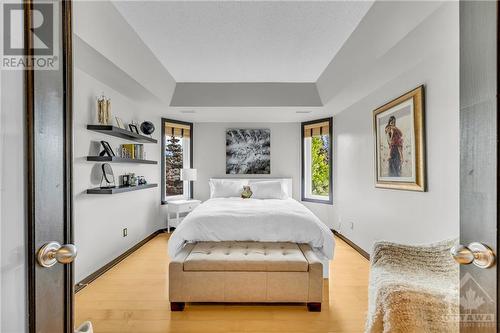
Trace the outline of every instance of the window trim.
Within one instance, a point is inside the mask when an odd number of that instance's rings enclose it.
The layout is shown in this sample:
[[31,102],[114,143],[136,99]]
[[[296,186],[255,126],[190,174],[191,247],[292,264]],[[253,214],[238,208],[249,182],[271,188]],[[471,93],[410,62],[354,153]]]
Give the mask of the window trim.
[[[169,203],[165,198],[165,160],[164,156],[165,146],[165,139],[164,141],[165,133],[165,123],[168,122],[175,123],[183,125],[187,125],[190,126],[190,140],[189,145],[190,151],[189,155],[190,161],[190,168],[193,168],[193,123],[167,118],[161,118],[161,152],[160,156],[161,160],[161,204],[164,205]],[[189,198],[193,200],[193,183],[191,180],[189,190]]]
[[[326,204],[333,205],[333,161],[332,157],[333,147],[333,117],[318,119],[301,123],[301,201]],[[329,198],[325,200],[319,199],[314,199],[305,197],[305,160],[304,127],[316,123],[324,122],[328,120],[329,126],[329,131],[330,141],[328,153],[329,155],[329,176]]]

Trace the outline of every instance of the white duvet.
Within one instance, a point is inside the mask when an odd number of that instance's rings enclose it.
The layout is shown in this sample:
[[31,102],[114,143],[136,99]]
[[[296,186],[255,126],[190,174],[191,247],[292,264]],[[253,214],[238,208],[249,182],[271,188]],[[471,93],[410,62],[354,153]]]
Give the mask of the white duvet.
[[170,237],[168,244],[170,257],[174,257],[182,248],[186,242],[211,241],[247,241],[307,243],[323,258],[333,259],[334,239],[331,231],[305,206],[293,199],[280,200],[276,199],[268,199],[214,198],[206,201],[190,213],[179,225]]

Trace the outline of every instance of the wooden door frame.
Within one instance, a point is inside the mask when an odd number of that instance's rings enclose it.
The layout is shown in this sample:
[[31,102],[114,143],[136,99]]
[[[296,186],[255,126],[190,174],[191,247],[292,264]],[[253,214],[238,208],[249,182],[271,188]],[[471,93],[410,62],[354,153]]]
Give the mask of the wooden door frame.
[[499,212],[500,202],[500,118],[500,100],[499,95],[500,89],[500,26],[499,22],[500,16],[500,4],[499,0],[496,0],[496,32],[497,36],[496,41],[496,86],[497,84],[496,91],[497,91],[496,98],[496,109],[497,113],[496,124],[496,138],[497,142],[496,163],[496,172],[497,176],[496,183],[496,197],[497,205],[496,224],[497,228],[496,233],[496,241],[497,247],[495,255],[496,259],[495,267],[492,268],[496,270],[496,302],[497,300],[496,309],[496,328],[497,332],[500,332],[500,307],[499,303],[500,297],[500,286],[499,282],[500,274],[499,253],[500,245],[500,216]]
[[[35,242],[35,185],[34,181],[36,169],[35,163],[34,118],[35,120],[34,100],[35,96],[34,91],[35,71],[29,68],[25,68],[25,98],[26,132],[25,136],[26,144],[26,214],[27,278],[27,294],[28,332],[36,333],[36,295],[35,291],[36,283],[35,268],[37,264],[36,257],[37,250]],[[62,57],[61,61],[64,90],[63,104],[64,110],[64,155],[65,159],[64,168],[64,205],[65,209],[64,216],[64,242],[72,244],[74,239],[73,234],[73,210],[72,187],[73,152],[73,97],[72,93],[73,87],[72,36],[72,0],[61,0]],[[64,274],[65,333],[74,333],[74,277],[73,264],[65,265]],[[28,57],[33,57],[33,39],[30,30],[32,23],[32,12],[33,4],[37,0],[23,0],[24,14],[24,48]]]

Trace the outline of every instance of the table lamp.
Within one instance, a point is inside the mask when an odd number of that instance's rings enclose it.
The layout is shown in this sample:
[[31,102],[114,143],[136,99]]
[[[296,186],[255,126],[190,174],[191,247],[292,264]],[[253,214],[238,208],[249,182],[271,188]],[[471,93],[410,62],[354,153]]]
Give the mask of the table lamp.
[[[197,179],[197,169],[193,169],[185,168],[187,169],[182,168],[180,174],[180,179],[183,181],[189,181],[187,182],[196,181]],[[190,190],[188,191],[191,191],[191,187],[189,187]]]

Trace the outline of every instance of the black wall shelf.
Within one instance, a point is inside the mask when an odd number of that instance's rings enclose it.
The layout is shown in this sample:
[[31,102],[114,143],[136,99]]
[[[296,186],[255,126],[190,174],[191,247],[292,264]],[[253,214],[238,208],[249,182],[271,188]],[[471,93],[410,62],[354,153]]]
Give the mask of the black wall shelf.
[[87,161],[98,162],[102,162],[127,163],[148,164],[157,164],[157,161],[138,159],[124,158],[116,156],[87,156]]
[[136,142],[145,143],[157,143],[157,140],[144,135],[138,134],[115,126],[109,125],[87,125],[87,129],[93,131],[120,138],[125,139]]
[[87,194],[114,194],[132,191],[142,190],[143,189],[154,188],[158,186],[158,184],[144,184],[146,185],[128,186],[121,186],[113,188],[95,188],[89,189],[87,190]]

